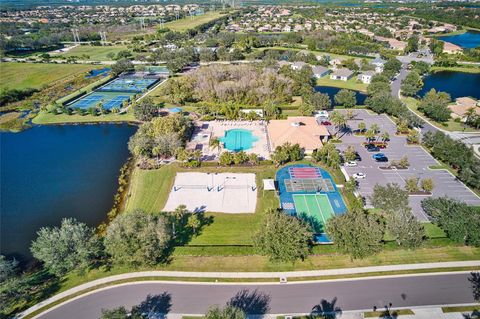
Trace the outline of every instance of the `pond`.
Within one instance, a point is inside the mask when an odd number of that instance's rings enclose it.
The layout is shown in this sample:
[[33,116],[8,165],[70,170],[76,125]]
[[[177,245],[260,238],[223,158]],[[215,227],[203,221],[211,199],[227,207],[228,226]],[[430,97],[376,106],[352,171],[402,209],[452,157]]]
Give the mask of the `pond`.
[[[328,94],[331,100],[333,106],[334,104],[335,106],[334,96],[341,90],[340,88],[323,86],[316,86],[315,89],[316,92],[319,92]],[[364,105],[367,95],[363,93],[357,91],[356,94],[357,101],[357,105]]]
[[480,32],[474,31],[468,31],[466,32],[458,35],[448,36],[439,37],[440,40],[446,41],[457,45],[461,47],[466,49],[470,48],[474,48],[480,46]]
[[61,220],[66,217],[73,217],[94,227],[104,220],[113,203],[113,197],[116,191],[119,170],[129,156],[127,146],[128,138],[137,130],[134,126],[106,124],[98,125],[38,126],[19,133],[0,133],[1,159],[0,183],[2,200],[0,201],[1,227],[0,235],[1,253],[27,263],[33,260],[29,250],[30,243],[36,236],[36,232],[43,226],[59,225]]
[[431,74],[424,78],[424,86],[419,93],[420,96],[423,96],[434,87],[438,91],[448,92],[451,96],[452,100],[459,97],[470,96],[480,100],[480,73],[469,73],[445,71],[442,71]]

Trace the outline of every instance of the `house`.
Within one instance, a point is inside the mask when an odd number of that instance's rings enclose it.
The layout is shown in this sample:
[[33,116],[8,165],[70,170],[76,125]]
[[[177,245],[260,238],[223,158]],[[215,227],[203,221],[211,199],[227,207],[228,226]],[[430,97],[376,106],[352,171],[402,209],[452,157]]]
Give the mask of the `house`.
[[466,117],[467,111],[468,113],[470,109],[474,109],[476,114],[480,116],[480,101],[478,101],[472,98],[468,97],[461,97],[456,99],[456,103],[448,106],[452,113],[451,114],[452,118],[460,118],[464,123],[467,119],[467,115]]
[[373,76],[376,74],[374,71],[366,71],[358,75],[358,80],[365,84],[370,84]]
[[330,65],[334,67],[337,67],[338,65],[342,65],[342,61],[340,59],[336,58],[335,59],[331,59],[329,62]]
[[354,72],[346,68],[340,68],[342,69],[335,70],[330,76],[330,78],[334,80],[338,80],[347,81],[353,77]]
[[316,78],[320,78],[327,75],[331,72],[331,70],[325,67],[321,66],[314,66],[312,69],[314,77]]
[[296,144],[298,143],[304,150],[306,154],[311,153],[316,149],[322,147],[323,143],[327,141],[330,135],[325,125],[319,125],[314,117],[299,116],[301,117],[289,117],[283,120],[272,120],[267,124],[267,129],[270,145],[272,150],[286,143]]
[[452,43],[448,42],[444,42],[443,53],[452,54],[460,53],[463,51],[462,48]]
[[292,69],[295,70],[301,70],[304,66],[308,66],[308,64],[304,62],[298,61],[296,62],[294,62],[291,66]]
[[375,67],[375,72],[378,73],[382,73],[384,68],[384,66],[386,62],[387,61],[383,59],[379,56],[377,56],[374,60],[369,63]]

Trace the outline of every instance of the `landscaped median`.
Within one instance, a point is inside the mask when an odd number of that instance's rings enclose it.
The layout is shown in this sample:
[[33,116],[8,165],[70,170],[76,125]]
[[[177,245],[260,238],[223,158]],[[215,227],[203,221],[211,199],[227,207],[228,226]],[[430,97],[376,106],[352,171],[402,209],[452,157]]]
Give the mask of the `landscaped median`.
[[480,260],[474,261],[454,262],[411,264],[365,267],[322,270],[286,272],[193,272],[171,271],[150,271],[127,273],[103,278],[91,281],[64,291],[28,309],[18,316],[18,318],[33,318],[52,307],[56,306],[71,299],[105,287],[131,282],[148,281],[219,282],[265,282],[274,281],[278,283],[282,281],[309,280],[325,280],[335,278],[344,278],[378,276],[400,276],[403,274],[455,271],[456,270],[466,272],[480,268]]

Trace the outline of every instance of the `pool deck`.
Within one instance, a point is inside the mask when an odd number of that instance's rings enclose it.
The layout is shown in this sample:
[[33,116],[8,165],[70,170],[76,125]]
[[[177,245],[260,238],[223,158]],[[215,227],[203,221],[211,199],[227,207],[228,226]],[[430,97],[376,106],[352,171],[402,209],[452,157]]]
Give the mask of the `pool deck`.
[[224,137],[226,131],[234,129],[241,129],[250,130],[252,133],[258,140],[253,143],[253,147],[250,149],[245,151],[247,154],[254,153],[260,157],[266,159],[270,159],[270,152],[266,125],[264,121],[217,121],[199,121],[195,122],[195,129],[191,139],[187,144],[187,149],[201,149],[203,156],[203,160],[213,160],[218,159],[219,154],[224,151],[223,144],[220,150],[210,148],[209,143],[211,139],[216,137],[219,138]]

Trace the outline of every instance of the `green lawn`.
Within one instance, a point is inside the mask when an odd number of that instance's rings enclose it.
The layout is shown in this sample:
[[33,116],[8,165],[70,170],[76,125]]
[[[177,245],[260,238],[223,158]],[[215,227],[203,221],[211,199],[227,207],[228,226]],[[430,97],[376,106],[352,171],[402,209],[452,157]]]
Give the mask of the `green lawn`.
[[[200,235],[192,239],[189,245],[252,245],[251,239],[253,234],[261,221],[265,209],[273,207],[278,207],[279,203],[273,192],[266,192],[265,196],[259,187],[256,211],[254,214],[239,214],[207,213],[206,216],[212,218],[212,223],[204,227]],[[157,212],[162,210],[168,198],[169,193],[173,185],[175,176],[177,171],[185,171],[187,170],[175,164],[160,167],[160,169],[154,170],[145,170],[135,169],[132,177],[125,209],[127,212],[136,209],[142,209],[148,212]],[[273,178],[276,170],[274,166],[258,166],[254,167],[203,167],[195,169],[196,172],[234,172],[238,173],[247,172],[251,172],[256,173],[257,185],[262,185],[262,179],[267,178]]]
[[189,29],[192,29],[198,26],[216,19],[225,15],[219,12],[208,12],[202,15],[192,17],[194,18],[189,17],[183,18],[178,20],[165,23],[164,27],[174,31],[185,31]]
[[317,79],[317,85],[320,86],[325,86],[341,88],[365,92],[367,91],[368,84],[365,84],[357,80],[356,77],[352,77],[350,80],[346,81],[336,80],[332,80],[328,75],[321,78]]
[[87,54],[89,56],[88,60],[97,61],[101,61],[112,60],[106,56],[110,53],[116,54],[123,50],[127,50],[127,46],[123,45],[105,46],[98,46],[82,45],[74,48],[64,53],[60,53],[54,56],[61,56],[65,57],[76,56],[80,59],[83,59],[82,56]]
[[[427,118],[429,122],[442,129],[449,131],[456,131],[475,132],[479,131],[474,128],[465,126],[460,122],[456,122],[452,119],[445,123],[440,123],[433,120]],[[426,117],[422,112],[418,110],[418,106],[419,102],[417,99],[410,97],[402,97],[402,101],[413,111],[421,117],[426,119]]]
[[136,121],[132,112],[128,112],[125,114],[109,114],[96,116],[90,115],[80,115],[74,114],[70,115],[64,114],[57,114],[49,113],[45,111],[42,111],[31,121],[35,124],[49,124],[72,123],[82,123],[105,122],[131,122]]
[[0,80],[0,89],[11,89],[40,88],[53,82],[79,73],[86,72],[96,68],[95,66],[82,64],[57,64],[35,63],[30,63],[2,62],[0,65],[0,71],[1,75]]
[[458,72],[471,73],[480,73],[480,67],[473,65],[463,65],[465,66],[449,67],[443,67],[435,66],[431,67],[431,71],[433,72],[446,71]]
[[[271,47],[258,48],[258,50],[266,50],[270,49],[279,50],[302,51],[312,53],[315,55],[327,55],[331,57],[332,59],[337,58],[342,60],[354,58],[359,58],[355,56],[331,53],[322,51],[313,50],[309,50],[305,48],[294,48],[278,46],[273,46]],[[364,57],[368,60],[373,60],[373,58],[371,57]]]

